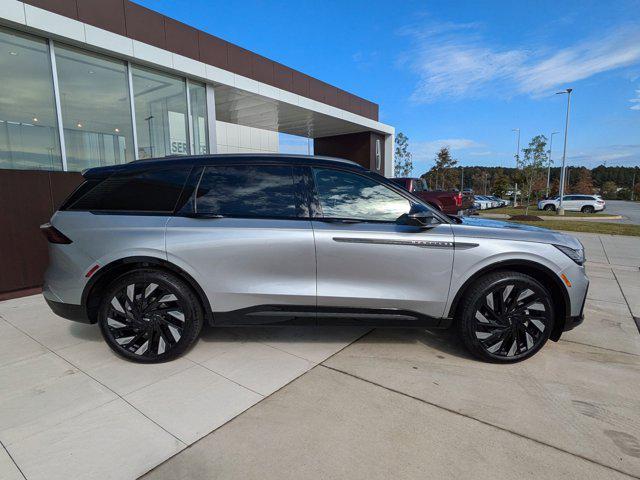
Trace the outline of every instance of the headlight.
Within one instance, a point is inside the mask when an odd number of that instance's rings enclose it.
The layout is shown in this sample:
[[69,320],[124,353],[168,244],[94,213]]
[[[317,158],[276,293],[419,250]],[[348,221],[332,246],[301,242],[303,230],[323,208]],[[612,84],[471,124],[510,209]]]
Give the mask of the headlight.
[[583,265],[585,261],[584,249],[582,248],[578,249],[574,249],[566,246],[560,245],[553,245],[558,249],[574,261],[577,265]]

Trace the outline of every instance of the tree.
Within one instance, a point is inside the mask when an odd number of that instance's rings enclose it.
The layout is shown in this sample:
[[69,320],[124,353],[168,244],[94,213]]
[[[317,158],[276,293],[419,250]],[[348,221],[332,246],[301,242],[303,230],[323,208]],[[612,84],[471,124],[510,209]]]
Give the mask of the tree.
[[395,138],[395,151],[394,174],[395,177],[409,177],[413,171],[412,156],[411,152],[409,150],[409,140],[407,136],[400,132]]
[[510,190],[511,183],[510,182],[509,177],[503,174],[499,174],[494,180],[493,189],[493,193],[500,198],[503,198],[507,191]]
[[435,189],[445,190],[447,184],[453,186],[455,179],[450,179],[451,169],[457,165],[458,161],[452,158],[448,146],[443,146],[438,152],[435,159],[435,164],[431,169],[429,173],[435,178]]
[[530,142],[528,147],[523,149],[523,158],[517,157],[517,167],[521,169],[522,175],[521,179],[522,191],[527,193],[527,201],[525,215],[527,215],[532,193],[538,194],[542,183],[540,180],[542,169],[547,165],[548,159],[548,154],[546,150],[547,140],[544,135],[536,135]]
[[610,199],[616,199],[617,197],[617,185],[612,181],[605,181],[602,186],[601,191],[601,193],[605,198]]
[[572,189],[573,193],[586,194],[591,195],[594,191],[594,187],[590,171],[585,168],[580,168],[578,175],[578,179]]

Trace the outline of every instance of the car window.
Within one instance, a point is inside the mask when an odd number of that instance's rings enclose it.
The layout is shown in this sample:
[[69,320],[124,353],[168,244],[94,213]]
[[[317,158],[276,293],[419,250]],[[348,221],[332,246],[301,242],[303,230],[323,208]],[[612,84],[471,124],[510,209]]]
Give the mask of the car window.
[[205,168],[196,194],[196,212],[200,213],[236,217],[296,217],[296,189],[294,183],[292,166],[256,165],[230,165],[228,166],[210,166]]
[[322,209],[323,216],[329,218],[349,218],[373,221],[394,221],[403,214],[409,213],[411,206],[410,202],[400,194],[380,183],[364,176],[344,171],[318,168],[313,170],[319,202]]
[[89,181],[70,198],[64,208],[68,210],[101,211],[156,212],[173,212],[191,167],[182,167],[149,170],[142,172],[119,174],[115,174],[101,181]]

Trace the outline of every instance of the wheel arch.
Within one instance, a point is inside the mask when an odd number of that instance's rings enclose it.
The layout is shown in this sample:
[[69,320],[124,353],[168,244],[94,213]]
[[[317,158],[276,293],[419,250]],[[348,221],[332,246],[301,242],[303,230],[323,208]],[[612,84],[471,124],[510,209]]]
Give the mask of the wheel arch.
[[100,294],[117,277],[131,271],[142,268],[151,268],[169,272],[184,280],[194,291],[200,302],[205,319],[209,324],[213,324],[213,316],[210,303],[206,295],[194,278],[178,266],[167,261],[156,257],[134,256],[116,260],[100,268],[87,283],[83,291],[81,300],[91,324],[96,323],[99,304]]
[[571,314],[571,307],[569,295],[559,277],[550,269],[544,265],[533,261],[525,260],[505,260],[484,267],[471,275],[458,290],[455,295],[448,312],[448,318],[455,318],[463,296],[470,286],[479,278],[489,273],[500,271],[514,271],[529,275],[534,278],[550,290],[555,311],[557,312],[553,329],[550,336],[551,340],[557,341],[560,337],[563,331],[566,320]]

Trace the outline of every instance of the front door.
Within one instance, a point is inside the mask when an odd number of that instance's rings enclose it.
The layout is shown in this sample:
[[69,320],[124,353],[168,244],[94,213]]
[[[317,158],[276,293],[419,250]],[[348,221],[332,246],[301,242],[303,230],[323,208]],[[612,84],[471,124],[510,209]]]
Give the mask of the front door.
[[406,197],[370,176],[333,168],[313,168],[313,175],[319,211],[313,221],[317,261],[318,318],[342,308],[357,316],[357,309],[365,316],[370,314],[382,318],[388,313],[388,318],[393,322],[394,312],[404,319],[415,313],[428,319],[442,317],[447,299],[453,262],[453,237],[450,223],[441,223],[426,229],[396,223],[396,219],[411,210],[413,203]]
[[316,271],[314,238],[308,211],[301,207],[297,172],[293,167],[285,165],[232,165],[205,166],[193,201],[187,203],[185,212],[170,219],[167,226],[166,243],[168,260],[189,272],[206,293],[214,313],[214,323],[315,323],[316,285]]

